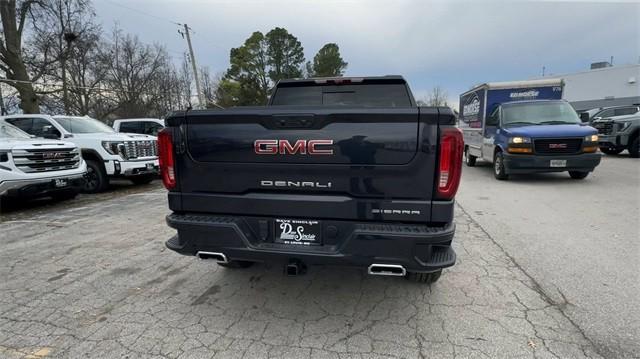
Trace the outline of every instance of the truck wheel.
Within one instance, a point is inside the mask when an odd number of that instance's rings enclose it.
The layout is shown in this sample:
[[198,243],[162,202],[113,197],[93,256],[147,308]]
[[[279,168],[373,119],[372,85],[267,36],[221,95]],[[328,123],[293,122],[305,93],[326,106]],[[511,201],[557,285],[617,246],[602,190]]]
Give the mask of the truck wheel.
[[76,197],[78,194],[77,190],[64,190],[66,191],[62,191],[51,194],[51,197],[56,201],[61,201],[70,200]]
[[589,172],[575,171],[569,171],[569,174],[572,179],[582,179],[586,178],[589,174]]
[[477,157],[469,154],[469,150],[468,147],[466,148],[465,149],[464,155],[465,159],[465,164],[469,167],[474,167],[476,164]]
[[408,272],[405,278],[408,280],[415,282],[429,284],[435,283],[440,277],[442,273],[442,270],[437,270],[439,271],[428,273],[427,273]]
[[154,175],[150,175],[146,174],[148,175],[140,175],[133,177],[130,178],[133,183],[137,185],[141,185],[148,184],[154,179]]
[[96,193],[104,191],[108,187],[109,181],[104,168],[101,163],[94,160],[86,160],[87,166],[87,172],[85,175],[85,183],[83,187],[83,192],[88,193]]
[[504,160],[502,152],[498,151],[494,154],[494,175],[496,179],[501,180],[507,180],[509,176],[506,174],[504,166]]
[[640,135],[638,135],[629,145],[628,150],[631,158],[639,158],[640,156]]
[[255,262],[245,261],[230,261],[226,263],[218,263],[218,265],[227,268],[231,269],[246,268],[251,267],[254,263]]
[[600,147],[600,151],[608,155],[616,155],[622,152],[623,150],[624,149],[612,148],[604,147]]

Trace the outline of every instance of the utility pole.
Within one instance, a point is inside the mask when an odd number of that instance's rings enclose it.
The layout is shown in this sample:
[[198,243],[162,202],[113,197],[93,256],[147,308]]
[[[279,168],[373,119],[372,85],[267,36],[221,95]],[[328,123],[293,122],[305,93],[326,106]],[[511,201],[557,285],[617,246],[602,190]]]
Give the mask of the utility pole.
[[191,42],[189,28],[187,24],[184,24],[184,33],[180,32],[186,38],[188,45],[191,63],[192,65],[196,87],[197,94],[200,108],[205,108],[206,104],[204,98],[201,88],[195,57]]

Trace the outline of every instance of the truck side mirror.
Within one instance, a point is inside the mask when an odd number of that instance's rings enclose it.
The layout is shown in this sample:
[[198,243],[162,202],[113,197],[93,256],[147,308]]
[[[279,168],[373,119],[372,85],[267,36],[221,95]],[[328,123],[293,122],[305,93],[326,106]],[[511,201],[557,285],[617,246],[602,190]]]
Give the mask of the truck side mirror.
[[580,114],[580,118],[582,122],[589,122],[589,113],[585,112],[581,113]]
[[52,126],[48,125],[43,127],[42,137],[46,139],[60,139],[60,135],[59,131]]

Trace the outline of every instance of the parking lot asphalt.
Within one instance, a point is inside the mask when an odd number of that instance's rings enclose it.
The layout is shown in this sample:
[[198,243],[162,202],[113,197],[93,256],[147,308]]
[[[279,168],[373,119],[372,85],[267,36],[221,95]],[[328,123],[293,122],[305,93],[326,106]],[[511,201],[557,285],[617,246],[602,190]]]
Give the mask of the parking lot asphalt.
[[287,277],[279,266],[260,265],[240,270],[222,268],[213,263],[179,255],[164,248],[164,241],[174,233],[163,221],[167,212],[165,191],[156,183],[141,190],[116,190],[92,200],[84,196],[71,202],[49,205],[46,210],[28,208],[3,215],[0,222],[0,357],[13,358],[159,357],[168,358],[458,358],[599,358],[594,345],[563,311],[567,304],[547,295],[508,253],[464,209],[456,208],[457,234],[454,244],[459,261],[431,286],[413,283],[400,278],[371,277],[353,268],[312,267],[305,276]]
[[567,173],[512,176],[509,181],[498,181],[494,179],[491,166],[487,164],[474,168],[463,168],[463,180],[456,200],[539,286],[542,291],[555,303],[561,303],[561,311],[574,322],[596,346],[599,353],[608,358],[640,358],[640,202],[640,160],[629,158],[626,152],[619,156],[604,156],[600,166],[584,181],[571,180]]

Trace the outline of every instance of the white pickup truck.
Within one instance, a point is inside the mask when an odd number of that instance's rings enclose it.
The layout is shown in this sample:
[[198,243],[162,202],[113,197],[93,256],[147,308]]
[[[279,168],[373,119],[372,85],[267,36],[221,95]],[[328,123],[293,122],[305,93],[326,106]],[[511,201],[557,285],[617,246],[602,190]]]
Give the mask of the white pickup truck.
[[87,168],[78,148],[75,144],[58,140],[33,138],[26,133],[0,119],[0,209],[10,199],[19,199],[39,197],[50,197],[61,200],[75,197],[84,184],[84,177]]
[[117,133],[110,127],[101,122],[89,117],[36,115],[31,115],[13,115],[1,117],[11,124],[32,135],[39,137],[59,139],[76,144],[80,149],[82,156],[87,163],[87,173],[84,191],[89,193],[100,192],[107,188],[110,178],[121,177],[126,178],[137,184],[145,184],[151,182],[156,176],[158,172],[157,141],[155,136],[137,134]]

